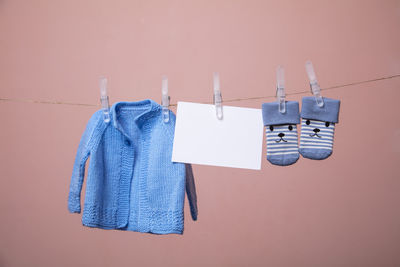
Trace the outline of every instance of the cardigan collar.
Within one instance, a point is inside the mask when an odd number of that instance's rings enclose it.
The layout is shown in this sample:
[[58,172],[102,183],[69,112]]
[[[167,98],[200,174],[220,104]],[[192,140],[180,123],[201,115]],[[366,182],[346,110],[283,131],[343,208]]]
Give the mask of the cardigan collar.
[[119,121],[119,114],[120,110],[126,108],[130,110],[142,110],[144,111],[133,119],[139,128],[146,122],[146,120],[157,114],[157,112],[161,110],[161,106],[154,101],[150,99],[145,99],[147,100],[143,100],[135,102],[127,102],[123,101],[114,103],[111,108],[111,112],[113,120],[113,126],[117,129],[129,139],[131,138],[124,130],[121,125]]

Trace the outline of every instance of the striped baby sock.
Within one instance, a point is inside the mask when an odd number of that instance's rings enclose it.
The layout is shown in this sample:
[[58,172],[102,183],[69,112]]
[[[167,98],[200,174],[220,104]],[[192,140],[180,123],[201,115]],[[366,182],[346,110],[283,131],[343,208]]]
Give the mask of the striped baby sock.
[[338,123],[338,117],[340,106],[340,100],[331,99],[327,98],[323,98],[324,103],[323,107],[319,107],[316,102],[314,97],[304,97],[302,101],[301,119],[301,126],[300,147],[299,151],[302,156],[306,158],[320,160],[327,158],[332,154],[335,123]]
[[296,124],[299,124],[300,120],[299,109],[299,103],[295,101],[286,101],[286,110],[283,114],[279,110],[279,102],[263,103],[262,106],[262,111],[264,126],[266,126],[267,160],[273,164],[283,166],[294,164],[299,159],[297,129]]

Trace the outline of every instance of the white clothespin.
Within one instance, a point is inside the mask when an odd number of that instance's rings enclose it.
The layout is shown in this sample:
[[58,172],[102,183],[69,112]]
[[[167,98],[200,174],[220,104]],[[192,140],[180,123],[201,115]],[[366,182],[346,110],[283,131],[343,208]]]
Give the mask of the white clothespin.
[[169,112],[170,98],[168,94],[168,80],[167,76],[163,76],[162,79],[162,111],[163,121],[166,123],[168,123],[170,118],[169,116]]
[[223,116],[222,101],[222,97],[220,89],[220,83],[219,74],[216,72],[214,72],[213,75],[213,79],[214,91],[213,100],[216,110],[217,119],[222,120]]
[[277,73],[276,71],[277,77],[277,85],[276,94],[277,100],[279,104],[279,112],[281,113],[285,113],[286,111],[285,93],[284,74],[284,69],[281,65],[277,67]]
[[323,107],[324,103],[323,99],[321,95],[321,89],[317,81],[313,66],[311,62],[312,61],[307,61],[305,65],[306,69],[310,82],[310,87],[312,92],[319,107]]
[[109,98],[107,92],[107,79],[101,76],[99,84],[100,86],[100,99],[103,111],[103,114],[104,122],[108,123],[109,121],[110,123],[110,117],[109,102]]

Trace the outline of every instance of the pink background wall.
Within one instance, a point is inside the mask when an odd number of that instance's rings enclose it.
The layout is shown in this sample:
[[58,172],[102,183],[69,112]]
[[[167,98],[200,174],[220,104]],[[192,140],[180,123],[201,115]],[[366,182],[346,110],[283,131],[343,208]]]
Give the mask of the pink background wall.
[[[342,108],[335,138],[334,155],[323,161],[301,160],[291,167],[275,167],[263,159],[262,171],[255,171],[195,165],[199,210],[199,221],[191,221],[186,204],[185,234],[164,236],[84,228],[81,224],[81,216],[67,213],[67,196],[73,162],[79,140],[89,118],[98,107],[62,105],[1,101],[0,106],[0,215],[0,266],[118,266],[175,265],[196,266],[210,265],[231,266],[263,265],[268,266],[400,266],[400,117],[400,78],[325,91],[324,96],[342,99]],[[171,101],[207,102],[212,100],[212,71],[220,71],[222,92],[225,100],[257,96],[271,96],[275,94],[275,69],[278,64],[285,65],[288,93],[309,90],[303,63],[309,59],[313,61],[321,86],[326,87],[400,74],[400,1],[394,1],[128,1],[67,1],[41,0],[34,1],[0,0],[0,98],[32,99],[97,104],[99,99],[98,78],[102,75],[109,77],[110,101],[133,101],[149,98],[160,101],[161,74],[169,75]],[[260,108],[262,102],[275,100],[268,98],[262,100],[233,102],[228,105]],[[291,100],[300,100],[306,94],[287,96]]]

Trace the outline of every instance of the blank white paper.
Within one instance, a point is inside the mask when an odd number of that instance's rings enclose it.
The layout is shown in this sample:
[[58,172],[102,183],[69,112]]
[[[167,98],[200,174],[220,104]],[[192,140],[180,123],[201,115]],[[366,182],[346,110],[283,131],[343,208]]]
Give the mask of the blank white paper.
[[263,130],[263,126],[261,109],[247,108],[228,106],[223,106],[223,120],[218,120],[214,105],[185,102],[178,102],[174,141],[173,146],[172,161],[177,162],[219,166],[260,170],[261,166],[261,162]]

